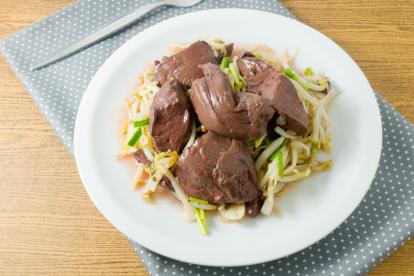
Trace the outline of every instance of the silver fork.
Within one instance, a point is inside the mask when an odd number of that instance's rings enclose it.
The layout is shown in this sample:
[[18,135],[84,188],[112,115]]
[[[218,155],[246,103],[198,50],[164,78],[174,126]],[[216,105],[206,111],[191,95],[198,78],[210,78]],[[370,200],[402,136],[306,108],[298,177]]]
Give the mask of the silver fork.
[[30,70],[35,71],[45,67],[62,60],[87,48],[101,41],[133,23],[152,10],[162,6],[172,6],[184,8],[193,6],[201,2],[203,0],[162,0],[141,7],[129,13],[118,18],[94,33],[86,37],[80,41],[54,54],[42,61],[36,64],[31,66]]

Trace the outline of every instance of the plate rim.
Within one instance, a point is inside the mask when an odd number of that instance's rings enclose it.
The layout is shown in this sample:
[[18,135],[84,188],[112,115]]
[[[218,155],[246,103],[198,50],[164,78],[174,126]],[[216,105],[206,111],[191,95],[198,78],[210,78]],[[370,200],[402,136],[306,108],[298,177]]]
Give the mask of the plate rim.
[[[113,53],[109,56],[96,72],[84,93],[77,113],[74,132],[74,151],[77,168],[83,185],[89,197],[100,212],[113,226],[130,239],[135,241],[140,240],[139,244],[159,254],[179,261],[208,266],[237,266],[252,265],[282,258],[300,251],[321,240],[338,227],[347,219],[358,206],[366,194],[375,176],[380,159],[382,148],[382,129],[381,118],[378,104],[373,90],[365,75],[357,64],[348,53],[331,39],[322,33],[299,21],[276,13],[258,10],[235,8],[221,8],[219,9],[210,9],[192,12],[170,18],[155,24],[140,32],[129,39]],[[290,251],[281,256],[253,259],[250,261],[226,263],[213,263],[207,260],[198,258],[191,260],[170,250],[165,250],[159,242],[150,242],[148,241],[157,237],[148,233],[148,238],[144,239],[136,239],[137,236],[134,230],[128,229],[124,222],[114,218],[114,210],[108,210],[104,199],[100,198],[86,179],[87,178],[83,169],[83,165],[86,162],[81,154],[83,146],[80,141],[82,133],[82,118],[87,114],[88,104],[94,94],[93,92],[100,78],[106,74],[106,68],[117,62],[117,57],[122,57],[123,53],[142,36],[156,28],[160,25],[173,21],[179,20],[185,17],[191,17],[202,14],[209,16],[213,13],[220,13],[235,12],[264,14],[276,17],[280,20],[286,20],[317,33],[331,43],[346,56],[366,82],[370,89],[370,97],[375,101],[375,116],[377,119],[373,123],[377,132],[375,144],[378,150],[375,152],[369,167],[369,173],[365,178],[370,179],[369,184],[363,193],[359,194],[359,198],[355,200],[355,206],[346,210],[344,217],[341,222],[334,226],[328,231],[322,235],[318,235],[317,239],[304,244],[299,248]]]

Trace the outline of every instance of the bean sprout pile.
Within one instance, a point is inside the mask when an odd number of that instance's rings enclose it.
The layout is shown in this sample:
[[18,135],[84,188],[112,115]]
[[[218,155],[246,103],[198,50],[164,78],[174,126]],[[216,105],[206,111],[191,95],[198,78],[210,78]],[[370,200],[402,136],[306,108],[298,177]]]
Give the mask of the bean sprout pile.
[[[294,132],[285,130],[278,126],[273,130],[279,136],[273,140],[266,134],[259,138],[248,142],[255,162],[255,167],[258,179],[258,188],[264,201],[260,211],[267,216],[271,215],[278,203],[277,199],[288,186],[308,177],[317,172],[328,170],[332,167],[332,160],[318,160],[318,152],[330,153],[331,149],[330,144],[332,137],[330,130],[331,121],[328,112],[329,105],[339,93],[333,90],[327,77],[309,68],[299,69],[294,66],[295,55],[290,55],[286,50],[281,57],[276,57],[272,50],[266,46],[261,46],[249,51],[288,77],[294,86],[302,103],[310,118],[309,132],[304,136],[298,136]],[[147,200],[151,200],[152,196],[159,188],[163,178],[168,178],[173,188],[172,194],[180,201],[185,210],[185,218],[190,221],[197,221],[204,236],[208,233],[206,213],[217,212],[221,218],[227,221],[237,221],[242,219],[246,212],[245,204],[229,204],[217,206],[202,199],[192,197],[185,194],[178,180],[174,175],[174,165],[181,153],[173,151],[157,152],[154,147],[149,129],[150,108],[155,95],[160,89],[154,81],[154,68],[149,66],[144,73],[138,76],[138,88],[127,100],[128,119],[122,129],[124,141],[120,157],[130,157],[140,149],[149,162],[143,163],[136,162],[136,170],[133,182],[135,187],[140,188],[142,196]],[[234,90],[240,92],[245,92],[247,88],[247,82],[240,74],[236,61],[238,56],[224,57],[220,67],[228,76]],[[199,135],[206,131],[203,125],[196,127],[197,122],[193,121],[190,136],[183,150],[191,146]],[[219,39],[207,40],[213,49],[225,51],[225,43]],[[186,45],[173,45],[170,50],[173,54],[188,46]],[[277,120],[285,120],[280,115]]]

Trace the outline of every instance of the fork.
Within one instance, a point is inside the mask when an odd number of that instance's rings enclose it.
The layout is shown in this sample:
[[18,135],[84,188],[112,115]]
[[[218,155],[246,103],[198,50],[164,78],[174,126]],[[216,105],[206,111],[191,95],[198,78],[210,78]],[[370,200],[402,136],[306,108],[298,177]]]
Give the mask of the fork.
[[80,41],[54,54],[42,61],[36,64],[31,66],[30,70],[35,71],[41,69],[75,54],[107,38],[122,29],[130,25],[149,12],[161,6],[173,6],[183,8],[191,7],[201,2],[203,0],[161,0],[141,7],[133,11],[114,20],[107,25],[86,37]]

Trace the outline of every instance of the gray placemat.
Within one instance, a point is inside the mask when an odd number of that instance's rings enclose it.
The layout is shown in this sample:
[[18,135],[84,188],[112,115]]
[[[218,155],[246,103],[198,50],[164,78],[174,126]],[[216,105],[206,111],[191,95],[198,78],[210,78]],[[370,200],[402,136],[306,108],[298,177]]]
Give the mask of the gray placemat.
[[[183,263],[161,256],[146,249],[131,241],[134,248],[151,274],[158,275],[352,275],[365,273],[382,260],[412,236],[414,229],[414,175],[413,171],[414,149],[414,127],[377,94],[383,125],[383,150],[379,168],[372,186],[360,205],[343,224],[321,241],[298,253],[282,259],[259,265],[230,268],[205,267]],[[108,39],[78,54],[55,65],[34,73],[29,70],[29,66],[52,52],[80,39],[120,15],[151,1],[116,0],[82,0],[15,34],[1,42],[1,50],[13,69],[69,151],[73,154],[73,130],[77,109],[84,91],[92,77],[103,62],[128,39],[149,26],[168,18],[193,11],[213,8],[234,7],[256,9],[274,12],[294,18],[278,1],[236,0],[205,0],[202,4],[189,9],[163,8],[151,13],[136,24]]]

